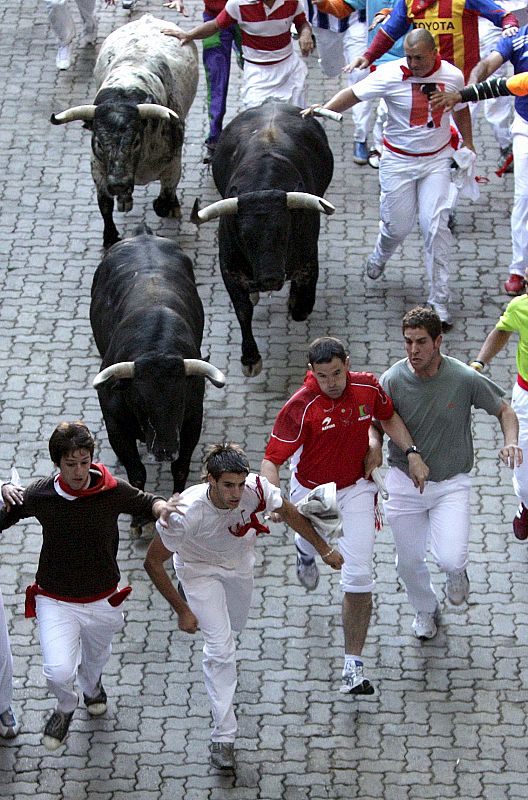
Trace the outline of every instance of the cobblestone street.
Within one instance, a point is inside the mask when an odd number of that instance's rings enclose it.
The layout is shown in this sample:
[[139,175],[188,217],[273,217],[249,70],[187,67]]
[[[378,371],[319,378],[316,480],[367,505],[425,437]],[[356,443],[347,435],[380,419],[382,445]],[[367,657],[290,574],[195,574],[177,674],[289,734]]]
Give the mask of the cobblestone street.
[[[43,679],[36,623],[24,618],[23,589],[33,581],[40,547],[40,527],[33,520],[4,532],[0,549],[0,581],[9,621],[14,660],[15,707],[22,729],[16,740],[0,743],[0,796],[5,800],[126,800],[374,800],[470,800],[526,800],[527,742],[528,578],[526,545],[515,540],[510,526],[516,507],[509,471],[498,465],[497,454],[502,438],[497,420],[477,411],[474,416],[476,455],[473,493],[469,604],[457,608],[444,604],[439,634],[432,642],[419,643],[411,633],[412,611],[397,581],[391,532],[386,525],[377,540],[375,608],[364,657],[377,694],[359,701],[339,693],[342,654],[339,578],[325,566],[317,592],[308,593],[296,582],[293,537],[280,524],[259,544],[254,599],[247,628],[239,637],[237,777],[217,775],[208,765],[209,707],[201,671],[201,638],[180,633],[168,606],[149,581],[142,566],[149,540],[129,538],[129,520],[121,520],[120,567],[134,591],[125,604],[126,626],[116,641],[105,679],[110,704],[106,716],[91,720],[82,704],[76,712],[65,746],[51,755],[41,746],[42,727],[54,704]],[[70,70],[55,70],[56,47],[42,0],[0,3],[2,91],[0,138],[0,338],[0,477],[15,463],[24,483],[50,473],[47,439],[59,419],[84,419],[100,444],[96,456],[118,475],[126,478],[109,445],[92,381],[100,365],[89,322],[90,287],[101,254],[102,225],[90,171],[90,134],[78,123],[56,127],[49,124],[50,113],[93,100],[94,48],[77,48]],[[255,310],[254,331],[265,362],[260,376],[246,380],[240,368],[240,331],[218,268],[216,221],[197,228],[188,220],[196,196],[203,205],[219,199],[209,169],[202,162],[207,123],[204,74],[200,65],[200,89],[188,117],[179,194],[183,213],[182,222],[158,219],[151,207],[159,186],[136,187],[132,212],[114,215],[121,235],[131,235],[137,223],[145,221],[158,233],[176,238],[193,261],[206,316],[203,354],[228,375],[225,390],[207,386],[204,424],[189,481],[199,481],[200,458],[208,443],[227,438],[242,444],[257,469],[276,413],[304,377],[307,344],[318,335],[337,334],[349,344],[352,368],[380,373],[404,354],[400,323],[403,312],[428,298],[417,231],[388,266],[384,278],[367,286],[362,266],[374,243],[378,224],[378,172],[352,163],[352,125],[349,113],[341,124],[324,121],[337,165],[327,197],[338,210],[322,220],[319,279],[315,309],[307,322],[295,323],[287,315],[287,289],[262,299]],[[498,149],[484,120],[477,125],[478,173],[490,178],[475,205],[463,200],[457,212],[452,264],[455,328],[444,337],[444,352],[466,361],[474,356],[507,300],[502,289],[510,256],[510,225],[513,177],[495,177]],[[106,8],[100,0],[98,47],[111,30],[148,11],[189,28],[201,19],[201,3],[190,0],[187,20],[151,0],[138,0],[136,11]],[[515,336],[495,361],[487,374],[509,391],[515,377]],[[328,99],[339,83],[323,79],[314,54],[309,60],[309,101]],[[148,463],[148,489],[171,494],[170,466]],[[228,120],[237,113],[240,74],[233,59]],[[443,598],[442,575],[432,572]],[[79,33],[80,17],[72,0]]]

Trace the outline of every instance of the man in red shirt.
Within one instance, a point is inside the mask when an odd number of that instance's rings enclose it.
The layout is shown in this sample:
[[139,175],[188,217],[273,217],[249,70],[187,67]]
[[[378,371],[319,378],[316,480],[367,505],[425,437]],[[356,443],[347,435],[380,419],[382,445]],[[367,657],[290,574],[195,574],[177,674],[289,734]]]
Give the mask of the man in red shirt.
[[[271,483],[280,486],[279,466],[291,458],[290,500],[296,504],[314,487],[327,482],[336,482],[338,503],[343,519],[343,535],[338,546],[344,560],[340,582],[344,592],[342,612],[345,652],[342,692],[360,695],[375,692],[371,682],[363,676],[362,653],[372,612],[372,556],[375,531],[376,487],[371,478],[372,471],[382,463],[381,445],[375,430],[371,431],[372,420],[378,419],[386,433],[408,456],[410,477],[421,493],[429,472],[401,418],[394,411],[392,401],[371,373],[349,372],[349,358],[341,341],[333,337],[320,337],[310,345],[308,371],[304,383],[279,412],[262,463],[261,472]],[[316,589],[319,577],[312,547],[301,537],[296,535],[297,559],[297,576],[306,589]]]
[[216,17],[186,32],[165,28],[164,33],[180,39],[184,44],[197,39],[205,39],[236,24],[240,27],[242,39],[242,52],[244,60],[243,83],[241,94],[242,103],[246,108],[258,106],[269,97],[298,106],[304,106],[305,86],[307,67],[298,56],[297,48],[293,46],[290,28],[294,24],[299,35],[299,47],[303,56],[308,56],[313,49],[312,29],[306,18],[301,0],[227,0],[223,9]]

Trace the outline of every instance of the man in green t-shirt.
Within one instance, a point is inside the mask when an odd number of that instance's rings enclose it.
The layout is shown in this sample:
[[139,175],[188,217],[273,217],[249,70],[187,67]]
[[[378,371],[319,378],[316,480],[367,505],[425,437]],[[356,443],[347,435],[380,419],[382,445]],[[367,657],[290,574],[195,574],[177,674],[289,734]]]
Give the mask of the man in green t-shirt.
[[[480,372],[507,343],[515,331],[519,337],[516,356],[517,376],[512,393],[512,406],[519,420],[519,445],[528,452],[528,293],[514,298],[508,305],[494,328],[487,337],[475,360],[470,363],[473,368]],[[514,491],[520,501],[519,509],[513,521],[513,528],[515,536],[522,541],[528,538],[528,458],[526,462],[514,467],[513,483]],[[526,288],[527,270],[524,281]]]
[[429,639],[436,636],[440,607],[425,560],[428,546],[440,569],[446,573],[446,596],[452,604],[459,605],[467,599],[469,588],[467,571],[470,524],[470,475],[474,459],[471,431],[471,408],[480,408],[499,419],[505,443],[498,453],[502,462],[512,467],[521,465],[523,451],[517,446],[518,426],[515,412],[503,399],[505,391],[458,360],[441,354],[442,330],[440,318],[431,308],[417,307],[404,316],[402,326],[407,358],[399,361],[382,375],[380,383],[391,398],[429,469],[429,475],[423,493],[417,493],[409,477],[407,458],[394,442],[389,441],[389,470],[385,481],[390,498],[384,503],[385,513],[392,530],[396,546],[398,574],[405,584],[410,602],[416,612],[412,628],[417,639]]

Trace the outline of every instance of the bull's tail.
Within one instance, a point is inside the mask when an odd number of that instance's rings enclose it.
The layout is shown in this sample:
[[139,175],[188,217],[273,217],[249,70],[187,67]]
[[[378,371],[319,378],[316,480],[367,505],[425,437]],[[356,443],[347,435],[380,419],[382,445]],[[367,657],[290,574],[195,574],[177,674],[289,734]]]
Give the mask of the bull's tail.
[[140,223],[142,224],[138,224],[138,225],[134,231],[134,236],[139,236],[144,234],[153,235],[153,230],[145,223]]

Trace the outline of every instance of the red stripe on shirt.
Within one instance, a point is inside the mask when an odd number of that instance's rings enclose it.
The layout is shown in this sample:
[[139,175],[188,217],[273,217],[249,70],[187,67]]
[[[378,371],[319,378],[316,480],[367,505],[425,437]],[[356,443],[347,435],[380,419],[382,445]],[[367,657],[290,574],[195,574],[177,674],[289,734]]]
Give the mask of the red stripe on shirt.
[[286,2],[270,14],[266,15],[263,5],[259,4],[250,4],[246,5],[241,3],[239,7],[242,22],[265,22],[271,20],[285,19],[294,15],[297,10],[297,0],[286,0]]
[[452,18],[452,0],[439,0],[438,7],[438,18],[443,19],[448,19]]
[[267,51],[277,51],[287,46],[291,40],[291,33],[288,31],[278,36],[259,36],[251,35],[244,31],[242,31],[242,45],[256,50]]

